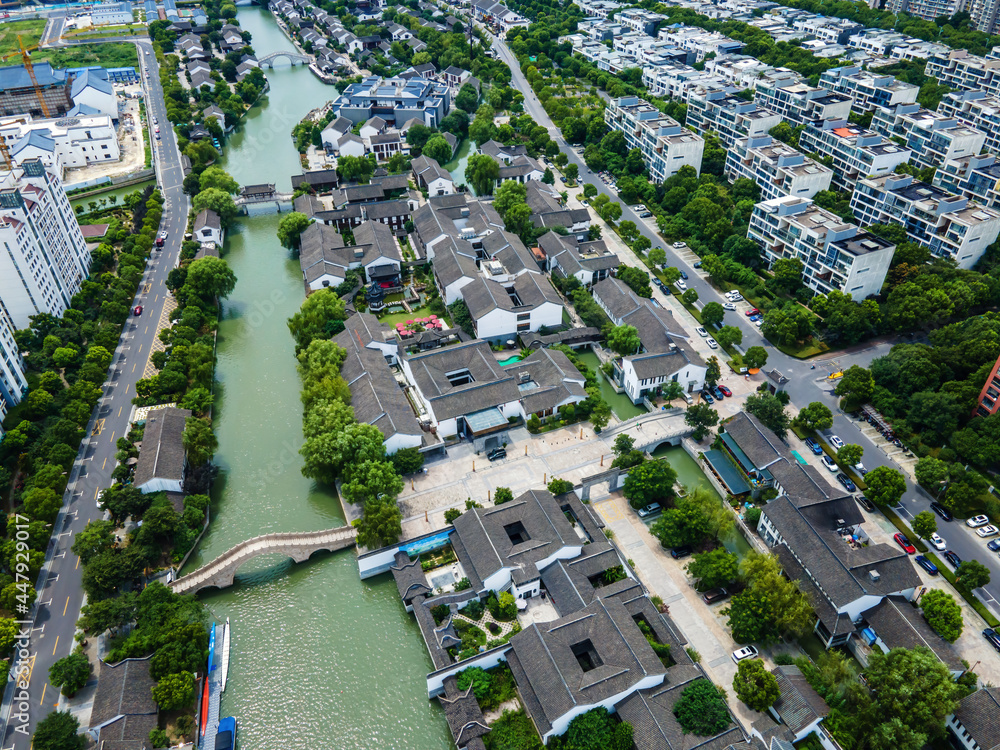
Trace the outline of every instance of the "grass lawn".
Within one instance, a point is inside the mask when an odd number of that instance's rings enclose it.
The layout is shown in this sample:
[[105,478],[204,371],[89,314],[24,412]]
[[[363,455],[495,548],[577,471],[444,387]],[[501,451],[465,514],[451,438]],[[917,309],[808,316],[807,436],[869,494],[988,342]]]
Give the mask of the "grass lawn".
[[39,50],[32,54],[33,62],[48,61],[58,68],[68,68],[98,65],[106,67],[138,67],[138,55],[135,45],[131,43],[109,43],[107,44],[91,44],[60,48]]
[[[424,306],[416,309],[409,313],[404,311],[396,313],[387,314],[378,318],[383,325],[394,328],[397,323],[404,323],[419,318],[425,318],[433,314],[428,306]],[[437,317],[444,320],[449,327],[452,325],[449,315],[440,315]]]
[[768,340],[770,344],[774,346],[784,353],[795,358],[804,359],[826,352],[830,350],[829,346],[822,342],[817,341],[812,337],[805,343],[798,346],[787,346]]
[[[21,35],[25,47],[30,47],[38,44],[46,24],[46,19],[32,19],[30,20],[21,20],[0,24],[0,57],[19,51],[17,36]],[[19,64],[19,59],[11,59],[3,63],[7,65]]]

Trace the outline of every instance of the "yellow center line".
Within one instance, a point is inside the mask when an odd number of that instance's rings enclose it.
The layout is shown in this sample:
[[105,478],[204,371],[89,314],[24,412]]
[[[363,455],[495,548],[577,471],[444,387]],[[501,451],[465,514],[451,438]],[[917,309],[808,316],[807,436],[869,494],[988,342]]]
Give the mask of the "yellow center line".
[[67,598],[66,602],[64,606],[63,617],[66,613],[68,608],[68,605],[70,598],[68,595]]
[[44,684],[43,685],[43,691],[42,696],[40,701],[40,705],[44,705],[44,700],[45,694],[47,687],[47,683],[46,683]]
[[128,384],[127,384],[125,393],[127,394],[130,387],[130,383]]
[[96,500],[98,496],[98,494],[99,488],[95,488],[94,499]]
[[[132,365],[132,372],[135,372],[135,365]],[[137,361],[136,364],[139,364]]]
[[76,562],[75,569],[78,569],[80,561],[80,558],[78,557]]
[[116,431],[113,431],[111,438],[111,444],[114,445],[115,439]]
[[148,333],[148,328],[149,326],[147,325],[144,330],[144,334]]
[[119,411],[117,416],[120,417],[122,412],[123,406],[120,406]]
[[106,457],[102,465],[102,471],[106,468],[107,458],[108,457]]
[[[59,638],[59,636],[57,635],[54,646],[52,654],[55,655],[58,644]],[[43,700],[44,698],[44,691],[43,693]]]

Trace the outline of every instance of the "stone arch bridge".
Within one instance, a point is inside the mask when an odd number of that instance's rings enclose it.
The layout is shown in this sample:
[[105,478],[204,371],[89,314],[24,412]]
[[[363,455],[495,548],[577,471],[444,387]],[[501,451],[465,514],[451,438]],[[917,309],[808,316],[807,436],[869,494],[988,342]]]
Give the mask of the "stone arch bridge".
[[313,57],[295,52],[283,51],[277,51],[259,58],[258,63],[261,68],[267,66],[273,68],[274,61],[282,58],[287,59],[293,67],[297,62],[307,66],[314,61]]
[[241,542],[211,562],[187,575],[180,577],[169,584],[173,591],[180,594],[197,592],[206,588],[225,588],[232,585],[236,571],[247,561],[264,554],[283,554],[297,563],[307,560],[317,551],[334,551],[355,546],[356,530],[352,525],[314,532],[289,532],[266,534]]

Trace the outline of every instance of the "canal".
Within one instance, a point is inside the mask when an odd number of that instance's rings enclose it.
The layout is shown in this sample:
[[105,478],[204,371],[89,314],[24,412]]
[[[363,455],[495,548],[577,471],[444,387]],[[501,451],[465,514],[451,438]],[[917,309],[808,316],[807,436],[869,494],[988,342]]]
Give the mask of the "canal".
[[[404,612],[390,576],[360,582],[354,553],[320,554],[299,566],[277,557],[264,557],[242,568],[234,587],[201,595],[215,620],[231,619],[233,634],[229,682],[222,704],[222,716],[234,715],[239,723],[240,747],[246,750],[383,747],[422,750],[451,747],[450,734],[438,704],[427,700],[424,675],[433,669],[413,618]],[[337,496],[300,475],[301,409],[292,342],[285,323],[305,298],[298,264],[276,241],[279,214],[241,220],[227,238],[226,258],[239,279],[235,290],[225,303],[219,330],[215,420],[220,474],[213,491],[212,523],[185,572],[207,562],[244,539],[267,532],[323,529],[344,524]],[[242,184],[275,182],[279,190],[290,190],[290,176],[301,170],[289,133],[297,120],[336,93],[303,68],[266,70],[271,92],[228,143],[223,166]],[[242,28],[251,31],[257,56],[291,47],[265,9],[242,6],[237,15]]]

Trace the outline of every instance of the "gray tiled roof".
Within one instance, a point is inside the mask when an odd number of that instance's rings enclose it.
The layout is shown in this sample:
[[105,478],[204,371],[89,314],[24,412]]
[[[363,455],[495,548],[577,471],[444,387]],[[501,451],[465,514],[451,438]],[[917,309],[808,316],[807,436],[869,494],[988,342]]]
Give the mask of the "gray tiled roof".
[[101,661],[98,677],[98,684],[93,700],[93,706],[90,718],[90,727],[95,728],[109,722],[119,716],[157,715],[157,707],[152,697],[151,690],[155,682],[150,675],[150,656],[142,659],[126,659],[113,665]]
[[581,555],[570,560],[560,560],[545,568],[541,575],[543,585],[559,615],[566,616],[584,607],[596,598],[602,598],[621,595],[628,592],[637,593],[644,596],[641,585],[630,577],[611,585],[601,585],[597,587],[591,582],[591,577],[597,576],[607,569],[624,564],[610,543],[593,543],[583,547]]
[[[520,362],[514,363],[503,368],[516,377],[521,385],[521,402],[526,412],[530,414],[552,409],[564,403],[581,401],[587,397],[584,385],[585,378],[562,351],[551,349],[539,349]],[[533,387],[529,388],[520,382],[523,378],[525,373]]]
[[411,167],[414,174],[423,180],[425,184],[437,179],[441,179],[452,180],[450,173],[444,170],[437,161],[431,157],[423,155],[411,161]]
[[184,480],[185,455],[182,439],[187,417],[192,415],[191,410],[167,407],[150,411],[147,416],[140,453],[135,472],[134,483],[137,488],[154,479]]
[[390,568],[397,586],[398,592],[404,603],[408,603],[418,595],[426,595],[434,590],[429,586],[421,566],[419,556],[412,561],[406,552],[398,551],[394,558],[394,563]]
[[491,233],[483,238],[482,245],[487,256],[496,258],[501,262],[508,273],[515,274],[525,270],[539,272],[539,267],[533,256],[517,236],[504,230]]
[[986,687],[964,698],[954,715],[962,724],[982,750],[997,750],[1000,746],[1000,688],[994,687]]
[[826,717],[829,712],[829,707],[820,695],[810,685],[798,667],[794,666],[779,666],[771,671],[777,680],[780,691],[780,697],[773,705],[773,709],[785,724],[797,735],[818,719]]
[[376,220],[393,217],[408,217],[411,215],[409,204],[406,200],[392,200],[390,201],[381,201],[374,203],[365,204],[364,209],[365,213],[370,220]]
[[207,228],[215,230],[221,230],[221,220],[219,215],[213,210],[209,209],[205,209],[198,214],[195,221],[193,231],[197,233],[200,229]]
[[533,172],[544,172],[540,165],[533,159],[527,156],[518,156],[512,159],[510,165],[500,164],[500,180],[510,179],[516,177],[523,177],[528,175]]
[[149,733],[158,727],[158,718],[155,714],[132,715],[123,717],[101,728],[98,738],[97,749],[102,750],[149,750],[154,747],[149,740]]
[[[507,658],[516,660],[525,680],[517,680],[520,693],[533,695],[527,706],[532,718],[544,735],[559,718],[576,709],[594,706],[612,697],[629,691],[648,677],[665,675],[666,670],[621,602],[615,599],[598,599],[586,607],[558,620],[542,624],[534,623],[509,640],[514,653]],[[590,642],[600,664],[586,672],[573,652],[574,645]]]
[[790,580],[797,582],[801,591],[806,595],[818,617],[831,636],[847,634],[854,632],[855,628],[849,615],[838,613],[834,608],[824,593],[820,590],[809,576],[804,568],[785,545],[778,545],[772,551],[780,562],[784,573]]
[[[926,621],[920,612],[905,597],[892,596],[884,598],[878,605],[864,613],[865,619],[884,643],[890,648],[904,648],[911,649],[921,646],[928,648],[951,670],[962,670],[966,668],[953,645],[944,640]],[[1000,723],[1000,714],[996,718]]]
[[563,210],[560,193],[554,187],[543,182],[531,180],[526,184],[526,202],[534,214],[544,214]]
[[445,695],[438,697],[458,748],[467,748],[470,741],[480,738],[490,731],[471,686],[464,691],[458,691],[456,677],[452,675],[445,679]]
[[352,203],[379,200],[384,197],[384,189],[380,184],[376,184],[354,185],[341,188],[340,192],[334,195],[334,201],[338,206],[347,203]]

